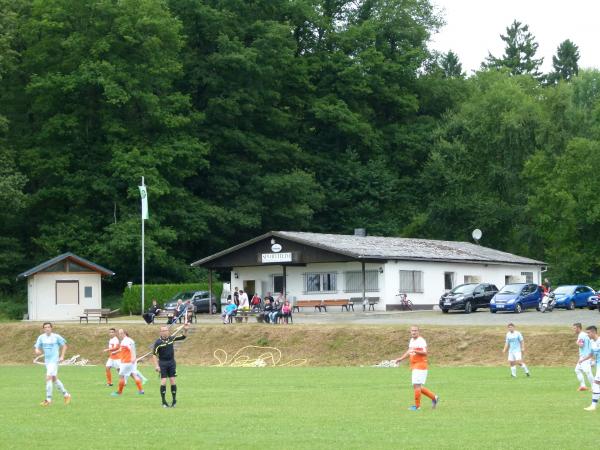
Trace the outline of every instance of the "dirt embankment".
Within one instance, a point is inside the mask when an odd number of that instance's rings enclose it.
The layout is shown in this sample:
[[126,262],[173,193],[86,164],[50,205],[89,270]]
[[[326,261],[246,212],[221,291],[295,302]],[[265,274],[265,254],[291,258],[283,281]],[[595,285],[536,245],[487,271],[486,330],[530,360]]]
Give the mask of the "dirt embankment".
[[[309,366],[348,366],[373,365],[383,360],[398,357],[405,351],[409,337],[408,326],[279,325],[275,326],[248,323],[225,326],[212,325],[208,326],[194,325],[188,339],[181,344],[177,351],[178,362],[184,364],[212,365],[218,363],[214,356],[215,349],[223,349],[231,356],[244,346],[276,347],[282,351],[281,363],[295,359],[306,359]],[[435,365],[455,366],[460,365],[497,365],[505,363],[505,357],[501,352],[504,343],[505,327],[422,327],[422,335],[427,339],[431,363]],[[568,366],[575,364],[577,355],[574,335],[564,328],[540,327],[521,327],[521,331],[525,338],[527,363],[531,365]],[[118,327],[123,325],[102,325],[56,324],[54,331],[66,338],[69,346],[67,357],[77,354],[95,364],[103,364],[107,355],[101,351],[108,343],[108,329],[112,326]],[[0,325],[0,364],[30,364],[33,357],[33,345],[41,330],[40,324],[7,323]],[[158,335],[158,326],[130,325],[125,327],[137,344],[138,355],[145,354]]]

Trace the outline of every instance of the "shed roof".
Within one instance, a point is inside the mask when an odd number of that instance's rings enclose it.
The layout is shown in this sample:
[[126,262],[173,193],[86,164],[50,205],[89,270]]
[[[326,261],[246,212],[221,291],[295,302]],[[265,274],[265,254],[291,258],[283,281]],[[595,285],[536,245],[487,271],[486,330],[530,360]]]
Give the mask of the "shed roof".
[[116,275],[113,271],[96,264],[71,252],[67,252],[44,262],[18,275],[17,279],[28,277],[42,271],[63,260],[69,259],[96,272],[109,276]]
[[545,262],[524,257],[467,242],[374,236],[364,236],[284,231],[272,231],[195,262],[192,266],[200,266],[222,256],[233,252],[266,238],[278,237],[359,259],[443,261],[474,263],[499,263],[533,265],[546,265]]

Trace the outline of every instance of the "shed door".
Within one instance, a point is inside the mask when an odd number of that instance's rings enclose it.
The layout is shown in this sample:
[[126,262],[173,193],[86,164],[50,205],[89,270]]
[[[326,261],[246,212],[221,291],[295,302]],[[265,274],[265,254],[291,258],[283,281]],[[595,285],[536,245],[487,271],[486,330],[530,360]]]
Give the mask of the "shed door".
[[56,281],[56,304],[79,304],[79,281],[73,280],[67,281]]

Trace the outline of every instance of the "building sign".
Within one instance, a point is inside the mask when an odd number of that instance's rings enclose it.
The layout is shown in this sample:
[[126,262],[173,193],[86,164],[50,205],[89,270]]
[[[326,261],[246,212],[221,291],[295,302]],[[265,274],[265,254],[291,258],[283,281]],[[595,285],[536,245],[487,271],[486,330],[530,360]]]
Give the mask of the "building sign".
[[272,252],[277,253],[281,252],[282,248],[282,246],[280,244],[276,243],[271,246],[271,248]]
[[281,253],[265,253],[261,254],[261,263],[275,263],[292,262],[292,252],[285,252]]

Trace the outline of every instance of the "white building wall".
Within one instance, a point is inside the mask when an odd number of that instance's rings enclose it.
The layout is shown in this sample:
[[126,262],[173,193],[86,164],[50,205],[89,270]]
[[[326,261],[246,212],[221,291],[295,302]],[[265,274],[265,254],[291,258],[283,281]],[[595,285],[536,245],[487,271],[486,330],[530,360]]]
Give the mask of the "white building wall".
[[[40,272],[28,278],[28,295],[29,309],[28,314],[30,320],[70,320],[78,318],[86,308],[101,308],[101,276],[97,273],[62,273]],[[68,281],[73,280],[79,280],[79,304],[59,305],[56,304],[56,280]],[[92,286],[92,298],[85,298],[85,286]]]
[[[377,270],[379,292],[366,292],[367,297],[380,297],[380,301],[375,308],[379,310],[386,310],[386,304],[399,304],[400,270],[423,271],[423,293],[408,293],[408,298],[416,305],[432,305],[437,304],[440,296],[445,292],[444,281],[445,271],[454,273],[454,286],[465,283],[465,276],[473,277],[480,282],[494,283],[499,289],[505,285],[505,277],[511,277],[511,282],[525,282],[522,272],[533,272],[533,283],[541,283],[540,267],[524,265],[473,264],[444,262],[390,261],[381,264],[373,263],[365,263],[365,270]],[[362,297],[362,292],[345,292],[345,284],[344,273],[348,271],[361,271],[361,262],[351,262],[347,263],[317,263],[304,266],[287,266],[287,295],[289,299],[345,299],[355,297]],[[272,275],[283,275],[282,266],[270,265],[271,266],[235,267],[231,274],[231,284],[243,290],[244,280],[254,280],[257,293],[263,298],[268,290],[273,292]],[[317,293],[304,293],[304,274],[308,272],[335,272],[337,276],[337,292]]]

